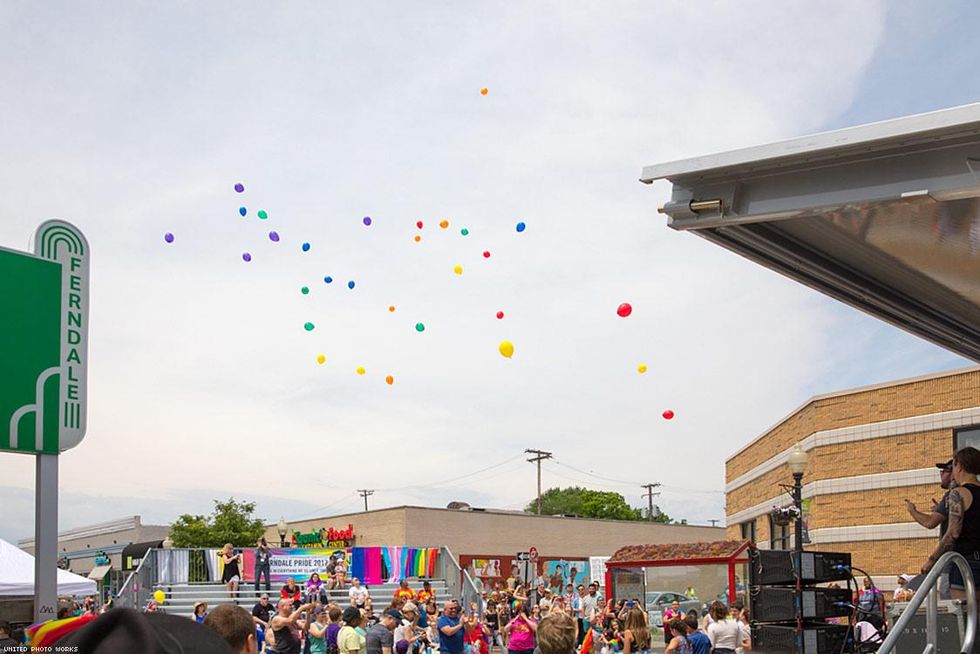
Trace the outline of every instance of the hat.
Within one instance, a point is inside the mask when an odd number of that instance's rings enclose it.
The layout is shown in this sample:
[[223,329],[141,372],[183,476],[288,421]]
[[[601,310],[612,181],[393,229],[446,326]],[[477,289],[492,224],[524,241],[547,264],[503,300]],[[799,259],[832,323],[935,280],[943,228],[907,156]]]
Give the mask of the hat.
[[199,606],[203,606],[206,612],[209,605],[205,602],[201,601],[193,603],[193,612],[196,613],[197,609]]
[[943,470],[951,470],[953,465],[953,460],[951,457],[947,462],[943,463],[939,463],[935,464],[938,469]]
[[384,616],[390,617],[400,622],[403,618],[402,614],[399,610],[395,609],[389,609],[384,612]]
[[899,578],[907,582],[911,580],[913,578],[912,575],[906,574],[901,574],[900,573]]
[[128,654],[134,652],[150,654],[233,654],[231,646],[213,630],[185,617],[160,613],[144,614],[130,608],[118,608],[105,613],[74,632],[57,641],[56,645],[78,651],[93,654]]
[[395,645],[395,650],[396,654],[407,654],[410,645],[408,641],[404,639],[400,639]]
[[409,601],[402,606],[401,612],[405,613],[412,612],[417,612],[417,607],[413,602]]

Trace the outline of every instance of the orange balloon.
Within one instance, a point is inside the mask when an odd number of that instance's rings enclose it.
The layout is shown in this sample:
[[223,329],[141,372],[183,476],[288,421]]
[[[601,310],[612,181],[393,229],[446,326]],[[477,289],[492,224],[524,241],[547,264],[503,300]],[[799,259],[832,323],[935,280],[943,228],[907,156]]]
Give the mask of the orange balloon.
[[449,224],[449,221],[447,220],[442,220],[439,224],[441,228],[446,229],[444,228],[448,228]]
[[486,96],[488,93],[488,88],[482,88],[480,91],[481,95],[482,95]]
[[421,240],[421,236],[416,234],[414,238],[415,242],[420,242]]
[[394,383],[394,379],[393,376],[389,375],[385,378],[385,380],[388,385],[392,385]]
[[396,309],[394,305],[390,305],[388,308],[389,312],[395,312],[395,308]]

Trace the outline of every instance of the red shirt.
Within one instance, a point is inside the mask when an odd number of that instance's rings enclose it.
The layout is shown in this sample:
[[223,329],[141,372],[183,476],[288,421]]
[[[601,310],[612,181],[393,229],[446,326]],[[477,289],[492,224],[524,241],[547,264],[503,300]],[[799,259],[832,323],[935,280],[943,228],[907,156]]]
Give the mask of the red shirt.
[[394,592],[394,597],[402,597],[407,600],[411,600],[415,598],[415,592],[410,588],[399,588]]
[[296,601],[300,601],[301,593],[299,585],[294,586],[295,591],[291,594],[289,591],[289,586],[285,584],[280,593],[282,599],[290,598]]

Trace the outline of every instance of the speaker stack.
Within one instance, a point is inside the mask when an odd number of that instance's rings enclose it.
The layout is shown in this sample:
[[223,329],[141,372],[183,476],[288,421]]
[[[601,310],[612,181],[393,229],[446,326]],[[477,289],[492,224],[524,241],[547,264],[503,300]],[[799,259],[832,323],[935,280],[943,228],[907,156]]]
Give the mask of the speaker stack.
[[[815,584],[850,580],[850,553],[806,552],[799,554],[793,551],[775,550],[759,550],[754,548],[750,550],[749,576],[752,616],[752,653],[763,652],[767,654],[839,654],[844,650],[849,630],[848,625],[827,623],[825,619],[850,615],[852,596],[845,582],[844,588],[819,588]],[[797,578],[801,584],[801,593],[797,595]]]

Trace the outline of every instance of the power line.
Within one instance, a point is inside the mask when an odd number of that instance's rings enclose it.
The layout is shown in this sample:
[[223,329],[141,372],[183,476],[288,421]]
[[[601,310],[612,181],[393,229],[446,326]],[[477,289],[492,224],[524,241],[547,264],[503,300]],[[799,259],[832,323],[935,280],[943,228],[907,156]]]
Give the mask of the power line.
[[406,490],[421,488],[429,488],[434,486],[438,486],[468,478],[493,469],[500,467],[523,457],[521,453],[498,463],[482,468],[478,470],[442,480],[421,485],[414,485],[391,488],[385,488],[377,489],[386,492]]
[[364,511],[367,512],[368,510],[368,497],[374,494],[375,490],[360,489],[356,491],[363,497],[364,501]]
[[552,458],[552,453],[534,449],[526,449],[524,453],[536,455],[533,457],[526,460],[529,462],[533,462],[537,463],[537,514],[541,515],[541,461]]
[[658,492],[654,493],[654,488],[658,488],[662,485],[659,483],[650,483],[640,486],[648,491],[645,495],[648,497],[648,520],[652,522],[654,519],[654,512],[653,497],[661,494]]

